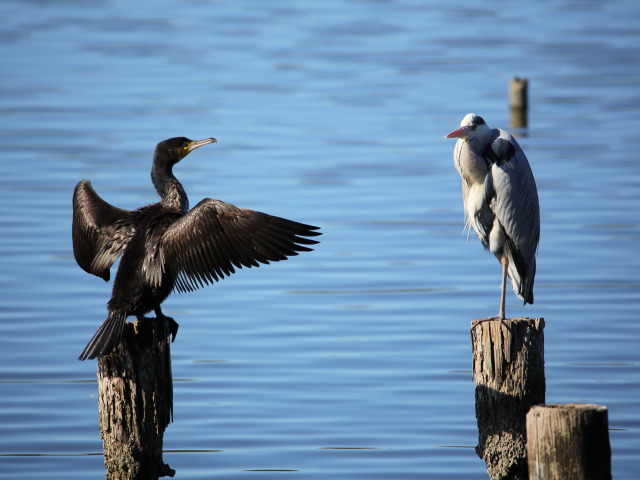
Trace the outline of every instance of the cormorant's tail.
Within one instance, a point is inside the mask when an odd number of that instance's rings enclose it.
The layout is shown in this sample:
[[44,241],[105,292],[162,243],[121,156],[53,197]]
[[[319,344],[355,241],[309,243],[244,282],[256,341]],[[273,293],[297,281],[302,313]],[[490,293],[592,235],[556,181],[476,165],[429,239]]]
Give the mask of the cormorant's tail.
[[84,349],[78,359],[82,361],[88,359],[92,359],[109,354],[115,347],[121,339],[124,323],[127,315],[116,312],[109,312],[107,319],[101,325],[95,334]]

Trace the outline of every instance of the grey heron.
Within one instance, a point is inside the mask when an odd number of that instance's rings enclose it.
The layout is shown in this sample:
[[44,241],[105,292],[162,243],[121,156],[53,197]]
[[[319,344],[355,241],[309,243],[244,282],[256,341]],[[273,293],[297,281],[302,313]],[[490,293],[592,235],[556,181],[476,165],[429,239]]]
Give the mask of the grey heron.
[[515,138],[505,130],[490,128],[482,117],[469,112],[462,120],[459,128],[448,134],[445,138],[457,138],[453,154],[455,167],[461,177],[463,202],[467,229],[472,227],[485,248],[497,257],[502,266],[501,295],[498,316],[473,321],[473,327],[480,322],[496,319],[503,323],[505,318],[506,280],[510,278],[514,293],[526,303],[532,304],[534,300],[533,289],[536,270],[536,256],[540,234],[540,219],[538,195],[535,180],[527,158]]

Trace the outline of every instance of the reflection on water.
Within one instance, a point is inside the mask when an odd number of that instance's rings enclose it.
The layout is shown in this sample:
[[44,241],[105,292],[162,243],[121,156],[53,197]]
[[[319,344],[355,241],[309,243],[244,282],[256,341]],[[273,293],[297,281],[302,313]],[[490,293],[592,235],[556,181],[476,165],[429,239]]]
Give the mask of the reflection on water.
[[514,75],[530,79],[529,127],[519,138],[536,174],[542,217],[535,304],[524,308],[509,291],[507,308],[512,316],[544,317],[548,402],[590,402],[608,405],[614,479],[634,479],[639,458],[638,254],[640,230],[639,198],[640,60],[638,51],[640,11],[634,2],[561,2],[507,6],[415,2],[410,0],[350,2],[327,1],[290,5],[252,1],[218,4],[162,1],[153,9],[133,9],[121,0],[98,3],[9,1],[1,4],[0,51],[3,60],[0,201],[0,293],[0,476],[39,480],[44,470],[68,479],[102,477],[94,363],[76,363],[77,354],[103,318],[110,285],[84,274],[74,263],[70,240],[70,195],[77,181],[87,177],[108,202],[130,209],[157,199],[149,180],[150,157],[157,141],[177,135],[218,138],[215,152],[185,160],[175,170],[194,204],[208,196],[323,227],[322,242],[313,253],[246,273],[242,271],[212,287],[165,301],[165,311],[182,325],[173,352],[175,422],[166,430],[164,459],[184,478],[281,478],[285,473],[310,478],[463,479],[485,476],[484,464],[472,451],[477,441],[468,329],[470,320],[494,313],[499,299],[500,267],[475,238],[465,239],[458,176],[452,165],[452,145],[443,138],[468,111],[482,114],[492,126],[508,125],[507,84]]

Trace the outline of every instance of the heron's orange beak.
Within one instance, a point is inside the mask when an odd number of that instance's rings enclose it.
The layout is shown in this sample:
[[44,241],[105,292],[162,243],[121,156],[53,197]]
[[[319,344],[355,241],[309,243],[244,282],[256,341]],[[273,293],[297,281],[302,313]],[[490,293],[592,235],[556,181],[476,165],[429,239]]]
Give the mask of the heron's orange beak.
[[451,132],[447,135],[446,134],[445,138],[453,138],[466,137],[468,134],[468,127],[464,126],[466,127],[461,127]]

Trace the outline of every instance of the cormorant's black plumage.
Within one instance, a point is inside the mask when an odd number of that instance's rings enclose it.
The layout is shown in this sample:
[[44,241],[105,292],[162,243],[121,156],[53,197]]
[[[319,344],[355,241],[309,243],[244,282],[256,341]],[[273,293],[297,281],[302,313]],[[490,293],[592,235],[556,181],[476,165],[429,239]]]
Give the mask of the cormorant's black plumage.
[[308,237],[320,235],[316,227],[238,207],[218,200],[206,198],[190,211],[186,192],[171,171],[174,165],[196,148],[217,141],[212,138],[196,141],[178,137],[159,142],[155,150],[151,178],[162,201],[131,211],[115,207],[106,202],[97,194],[88,180],[80,181],[74,190],[72,232],[74,256],[79,266],[86,271],[108,281],[111,267],[118,257],[122,255],[113,286],[112,296],[108,304],[108,316],[80,355],[79,360],[91,359],[110,353],[120,340],[123,326],[127,317],[133,315],[140,317],[153,310],[158,318],[166,318],[159,307],[172,291],[191,291],[235,273],[235,268],[250,267],[286,259],[303,251],[312,251],[308,246],[319,242]]

